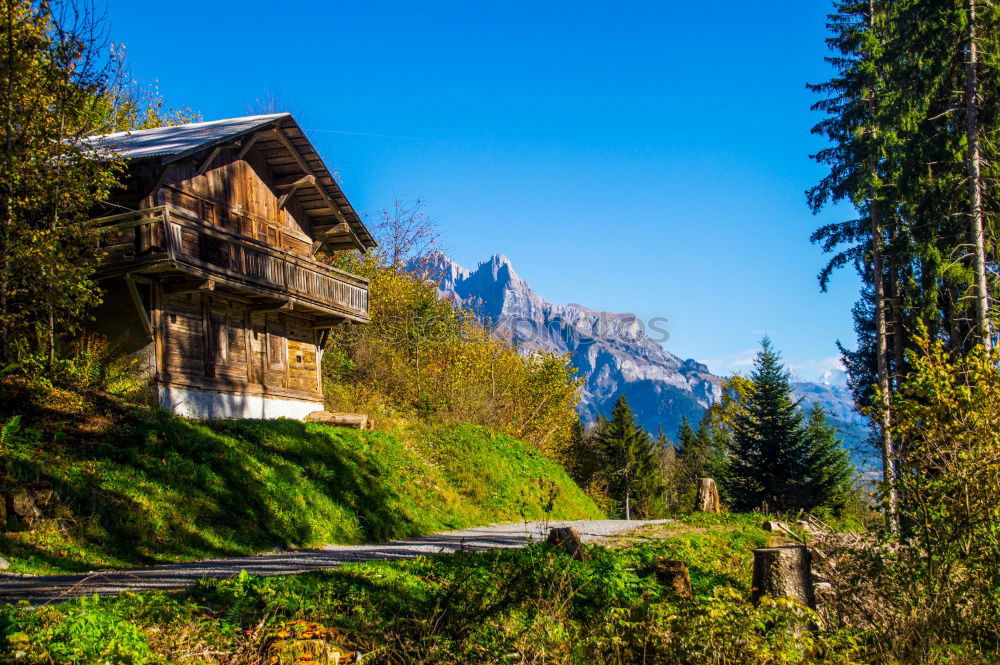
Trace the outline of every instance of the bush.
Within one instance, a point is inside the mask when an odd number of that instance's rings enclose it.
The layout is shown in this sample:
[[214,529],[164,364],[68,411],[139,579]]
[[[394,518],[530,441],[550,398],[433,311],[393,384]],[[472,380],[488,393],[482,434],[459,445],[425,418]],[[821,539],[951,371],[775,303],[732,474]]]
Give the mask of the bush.
[[23,611],[16,620],[8,612],[0,625],[7,652],[14,662],[47,664],[52,663],[99,663],[141,665],[163,662],[152,650],[142,629],[95,598],[83,599],[59,609],[45,608],[33,612]]
[[1000,355],[979,350],[956,360],[940,345],[923,342],[922,353],[911,355],[912,372],[892,399],[892,436],[897,448],[899,534],[889,528],[842,554],[838,567],[839,595],[846,601],[838,605],[835,620],[878,634],[880,662],[959,663],[994,663],[1000,638],[1000,403]]
[[547,453],[559,455],[569,441],[576,414],[578,384],[567,358],[544,354],[524,355],[496,338],[472,314],[459,310],[440,298],[434,285],[398,268],[382,264],[377,256],[362,258],[345,254],[337,259],[341,267],[371,279],[370,304],[371,324],[360,326],[345,326],[335,330],[323,361],[328,405],[333,410],[370,412],[385,415],[418,416],[429,422],[471,423],[495,429],[522,440]]

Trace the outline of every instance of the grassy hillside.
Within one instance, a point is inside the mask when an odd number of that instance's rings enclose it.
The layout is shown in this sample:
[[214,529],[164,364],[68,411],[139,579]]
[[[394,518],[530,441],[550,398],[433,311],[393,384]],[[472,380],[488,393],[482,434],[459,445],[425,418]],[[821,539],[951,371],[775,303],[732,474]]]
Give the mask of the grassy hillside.
[[366,432],[287,420],[198,422],[180,419],[160,411],[129,408],[110,402],[98,410],[48,409],[8,423],[2,441],[2,472],[16,485],[51,486],[61,499],[43,524],[31,531],[2,533],[2,553],[18,572],[53,572],[258,552],[270,549],[380,540],[495,522],[539,518],[568,519],[600,517],[599,511],[559,466],[520,441],[476,427],[398,425],[392,433]]

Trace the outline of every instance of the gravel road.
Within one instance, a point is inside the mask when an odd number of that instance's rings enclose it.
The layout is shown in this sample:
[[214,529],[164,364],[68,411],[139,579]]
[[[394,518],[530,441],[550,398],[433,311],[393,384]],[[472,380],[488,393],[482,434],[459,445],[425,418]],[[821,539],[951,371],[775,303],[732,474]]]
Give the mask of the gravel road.
[[[76,596],[92,594],[108,595],[129,591],[171,590],[186,587],[205,577],[226,578],[234,576],[245,570],[252,575],[267,576],[294,574],[336,567],[343,564],[376,560],[406,559],[435,553],[522,547],[546,538],[546,525],[538,521],[526,523],[495,525],[435,534],[387,543],[343,546],[327,546],[323,548],[276,552],[244,557],[222,558],[113,571],[102,571],[82,574],[33,576],[0,574],[0,601],[10,602],[26,600],[34,604],[55,602]],[[662,523],[669,520],[591,520],[550,522],[547,527],[573,526],[578,529],[585,543],[607,536],[629,531],[644,525]]]

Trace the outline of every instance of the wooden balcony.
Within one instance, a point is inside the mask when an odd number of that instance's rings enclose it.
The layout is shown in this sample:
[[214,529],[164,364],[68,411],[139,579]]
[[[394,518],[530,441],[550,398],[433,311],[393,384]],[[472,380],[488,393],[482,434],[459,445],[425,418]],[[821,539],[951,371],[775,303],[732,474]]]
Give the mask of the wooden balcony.
[[181,274],[212,281],[250,298],[283,304],[289,308],[319,316],[338,316],[361,321],[368,321],[368,280],[199,219],[194,213],[175,206],[161,206],[140,211],[93,220],[98,232],[99,277],[130,273]]

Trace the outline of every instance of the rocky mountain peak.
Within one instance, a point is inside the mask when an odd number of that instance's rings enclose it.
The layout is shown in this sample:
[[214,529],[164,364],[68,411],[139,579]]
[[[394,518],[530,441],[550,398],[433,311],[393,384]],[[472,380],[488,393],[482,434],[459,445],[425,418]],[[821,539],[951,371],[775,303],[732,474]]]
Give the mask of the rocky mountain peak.
[[607,413],[619,393],[627,394],[643,425],[653,430],[660,426],[671,433],[685,416],[696,419],[701,412],[721,396],[721,379],[710,374],[703,364],[683,360],[670,353],[648,336],[643,322],[633,313],[604,312],[577,304],[559,305],[543,299],[517,274],[508,256],[498,254],[479,264],[475,270],[466,270],[444,255],[435,256],[429,263],[428,277],[438,280],[442,296],[472,311],[491,326],[496,334],[509,340],[525,352],[544,352],[567,355],[585,381],[580,407],[581,415],[592,422],[598,414]]
[[[584,382],[578,411],[585,420],[593,422],[598,415],[607,415],[620,393],[627,397],[641,426],[654,433],[660,427],[673,436],[684,417],[696,423],[706,408],[721,398],[722,379],[710,373],[706,365],[695,360],[678,358],[650,337],[644,321],[632,313],[599,311],[580,304],[557,305],[542,298],[517,273],[507,255],[496,254],[469,271],[442,253],[436,253],[420,267],[429,279],[437,281],[442,297],[475,313],[495,334],[516,344],[524,353],[541,352],[567,355]],[[824,374],[818,383],[800,381],[794,384],[797,396],[807,402],[820,401],[837,422],[856,429],[861,418],[854,411],[842,370],[832,370]]]

